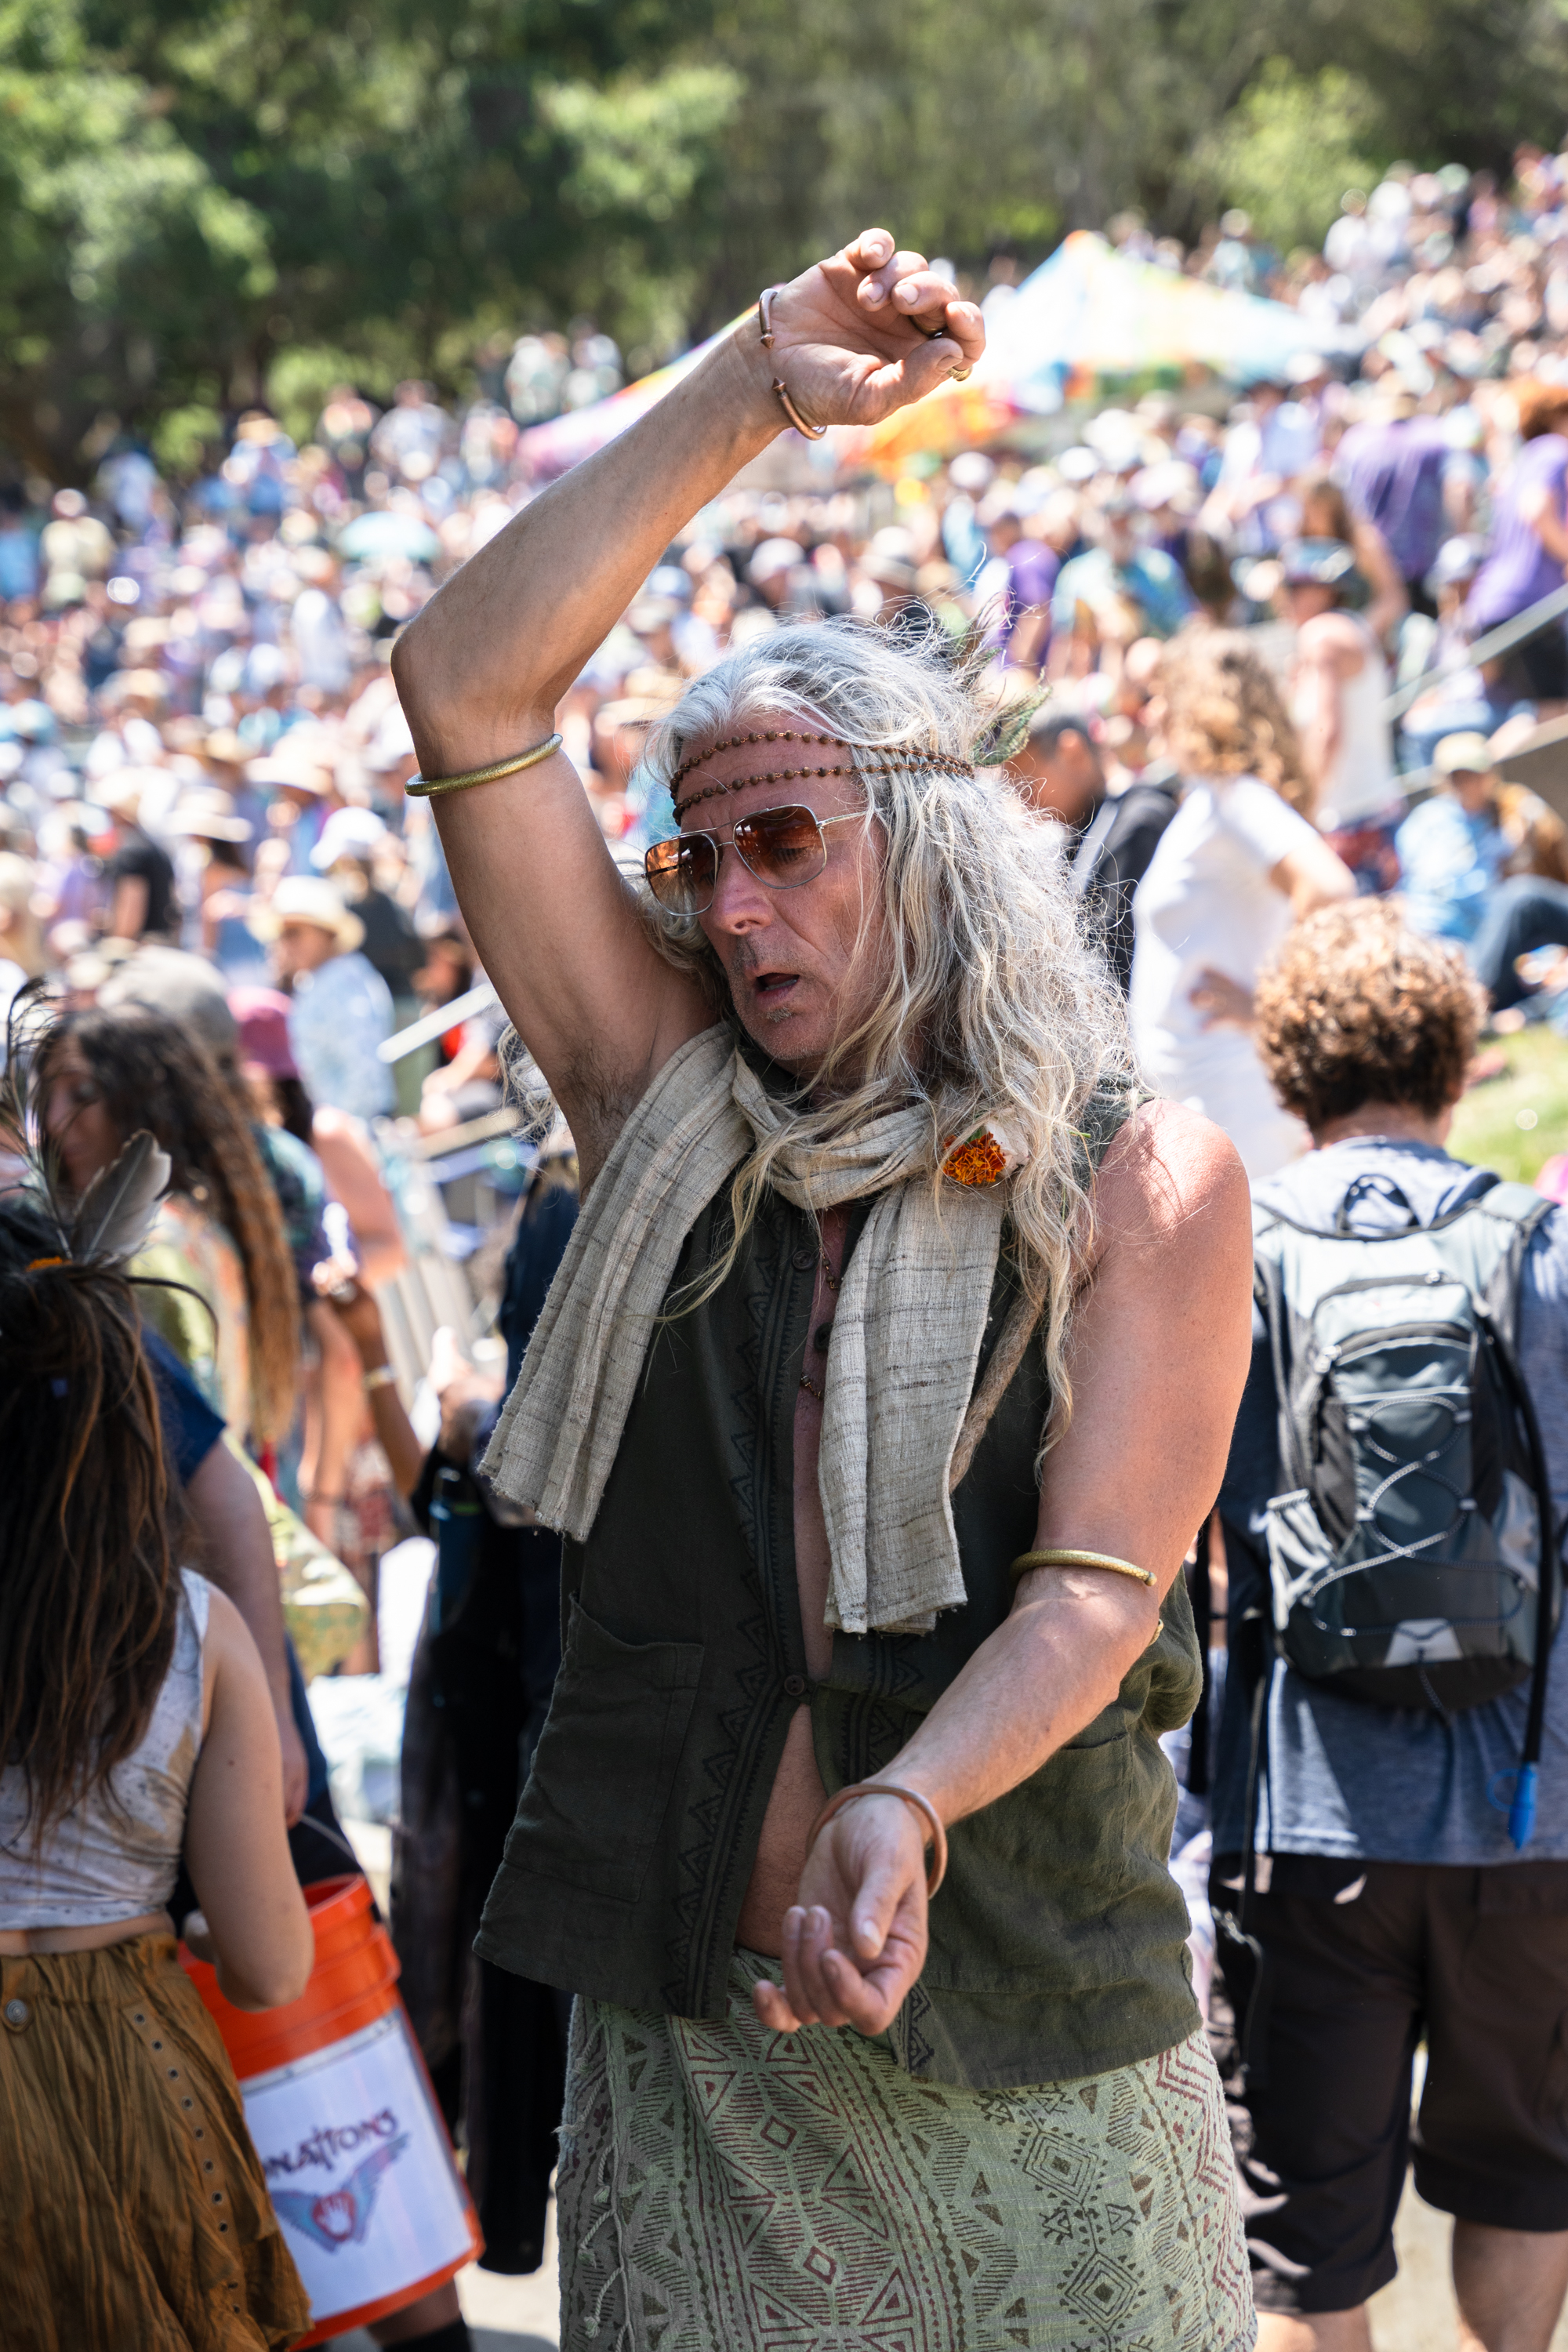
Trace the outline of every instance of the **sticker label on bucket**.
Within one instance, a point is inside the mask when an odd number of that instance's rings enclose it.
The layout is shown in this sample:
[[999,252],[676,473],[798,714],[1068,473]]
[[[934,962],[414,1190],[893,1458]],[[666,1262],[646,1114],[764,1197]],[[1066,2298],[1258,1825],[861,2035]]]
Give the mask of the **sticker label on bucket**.
[[467,2212],[441,2120],[434,2112],[401,2005],[342,2041],[241,2084],[247,2122],[287,2242],[310,2298],[313,2325],[398,2292],[466,2257],[471,2240]]

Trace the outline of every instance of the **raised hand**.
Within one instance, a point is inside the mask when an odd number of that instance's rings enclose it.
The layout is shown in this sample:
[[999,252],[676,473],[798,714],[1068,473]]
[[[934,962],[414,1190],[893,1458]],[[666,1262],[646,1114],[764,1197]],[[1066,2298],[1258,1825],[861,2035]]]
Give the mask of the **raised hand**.
[[838,253],[775,289],[769,306],[772,348],[762,348],[758,323],[748,322],[737,331],[742,349],[752,343],[757,371],[783,381],[795,407],[813,425],[871,425],[973,366],[985,347],[979,308],[960,299],[953,283],[932,273],[922,255],[897,249],[889,231],[870,228]]
[[866,2035],[879,2033],[892,2021],[925,1961],[928,1936],[924,1834],[919,1815],[901,1797],[868,1796],[847,1806],[829,1822],[814,1843],[802,1875],[799,1902],[785,1914],[782,1930],[784,1986],[763,1980],[753,1988],[753,2005],[761,2021],[773,2031],[792,2032],[807,2024],[850,2025]]

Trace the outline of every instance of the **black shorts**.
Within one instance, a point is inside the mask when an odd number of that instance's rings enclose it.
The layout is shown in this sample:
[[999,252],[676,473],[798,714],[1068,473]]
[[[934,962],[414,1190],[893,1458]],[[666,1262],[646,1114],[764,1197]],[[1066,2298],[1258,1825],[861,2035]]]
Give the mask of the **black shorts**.
[[[1429,2204],[1463,2221],[1529,2232],[1568,2231],[1568,1862],[1527,1862],[1479,1869],[1274,1857],[1268,1892],[1255,1896],[1251,1925],[1265,1958],[1260,1978],[1252,1954],[1220,1927],[1209,2031],[1226,2092],[1257,2304],[1261,2311],[1311,2315],[1353,2310],[1396,2274],[1392,2230],[1411,2155],[1417,2191]],[[1416,2125],[1410,2127],[1413,2059],[1424,2036],[1428,2062]],[[1237,1903],[1222,1863],[1210,1884],[1216,1915]],[[1247,2025],[1247,2079],[1241,2081],[1237,2019]]]

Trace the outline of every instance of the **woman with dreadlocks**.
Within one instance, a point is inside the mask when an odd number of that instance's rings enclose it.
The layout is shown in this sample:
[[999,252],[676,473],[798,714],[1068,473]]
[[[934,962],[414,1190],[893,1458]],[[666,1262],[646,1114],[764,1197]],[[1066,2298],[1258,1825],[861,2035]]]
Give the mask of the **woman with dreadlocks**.
[[299,1373],[298,1286],[277,1200],[247,1123],[204,1045],[189,1031],[159,1013],[131,1004],[64,1015],[50,1030],[34,1084],[67,1191],[79,1194],[137,1129],[148,1129],[172,1162],[171,1186],[137,1265],[144,1311],[181,1358],[236,1435],[257,1448],[281,1438],[294,1419]]
[[237,1610],[204,1578],[179,1566],[181,1542],[136,1296],[125,1271],[168,1174],[168,1159],[141,1132],[72,1213],[52,1213],[46,1192],[0,1200],[0,2272],[6,2301],[0,2334],[14,2352],[220,2352],[290,2344],[308,2324],[309,2304],[280,2236],[217,2032],[177,1962],[169,1903],[183,1845],[226,1998],[242,2008],[263,2009],[297,1998],[311,1968],[312,1934],[285,1842],[279,1748],[261,1662]]

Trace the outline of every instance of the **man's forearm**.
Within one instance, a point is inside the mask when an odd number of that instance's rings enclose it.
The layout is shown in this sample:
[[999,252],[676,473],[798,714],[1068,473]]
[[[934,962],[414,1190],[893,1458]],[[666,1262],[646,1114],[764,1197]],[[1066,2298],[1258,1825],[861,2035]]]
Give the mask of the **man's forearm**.
[[1025,1780],[1112,1703],[1126,1674],[1156,1634],[1158,1604],[1156,1592],[1105,1571],[1033,1570],[1015,1611],[971,1657],[900,1754],[877,1777],[910,1783],[930,1797],[948,1824],[983,1809]]
[[647,415],[540,498],[474,557],[434,597],[400,643],[394,667],[426,774],[451,772],[523,748],[513,739],[521,722],[548,724],[558,700],[640,586],[677,530],[779,434],[784,417],[731,339],[721,344]]

